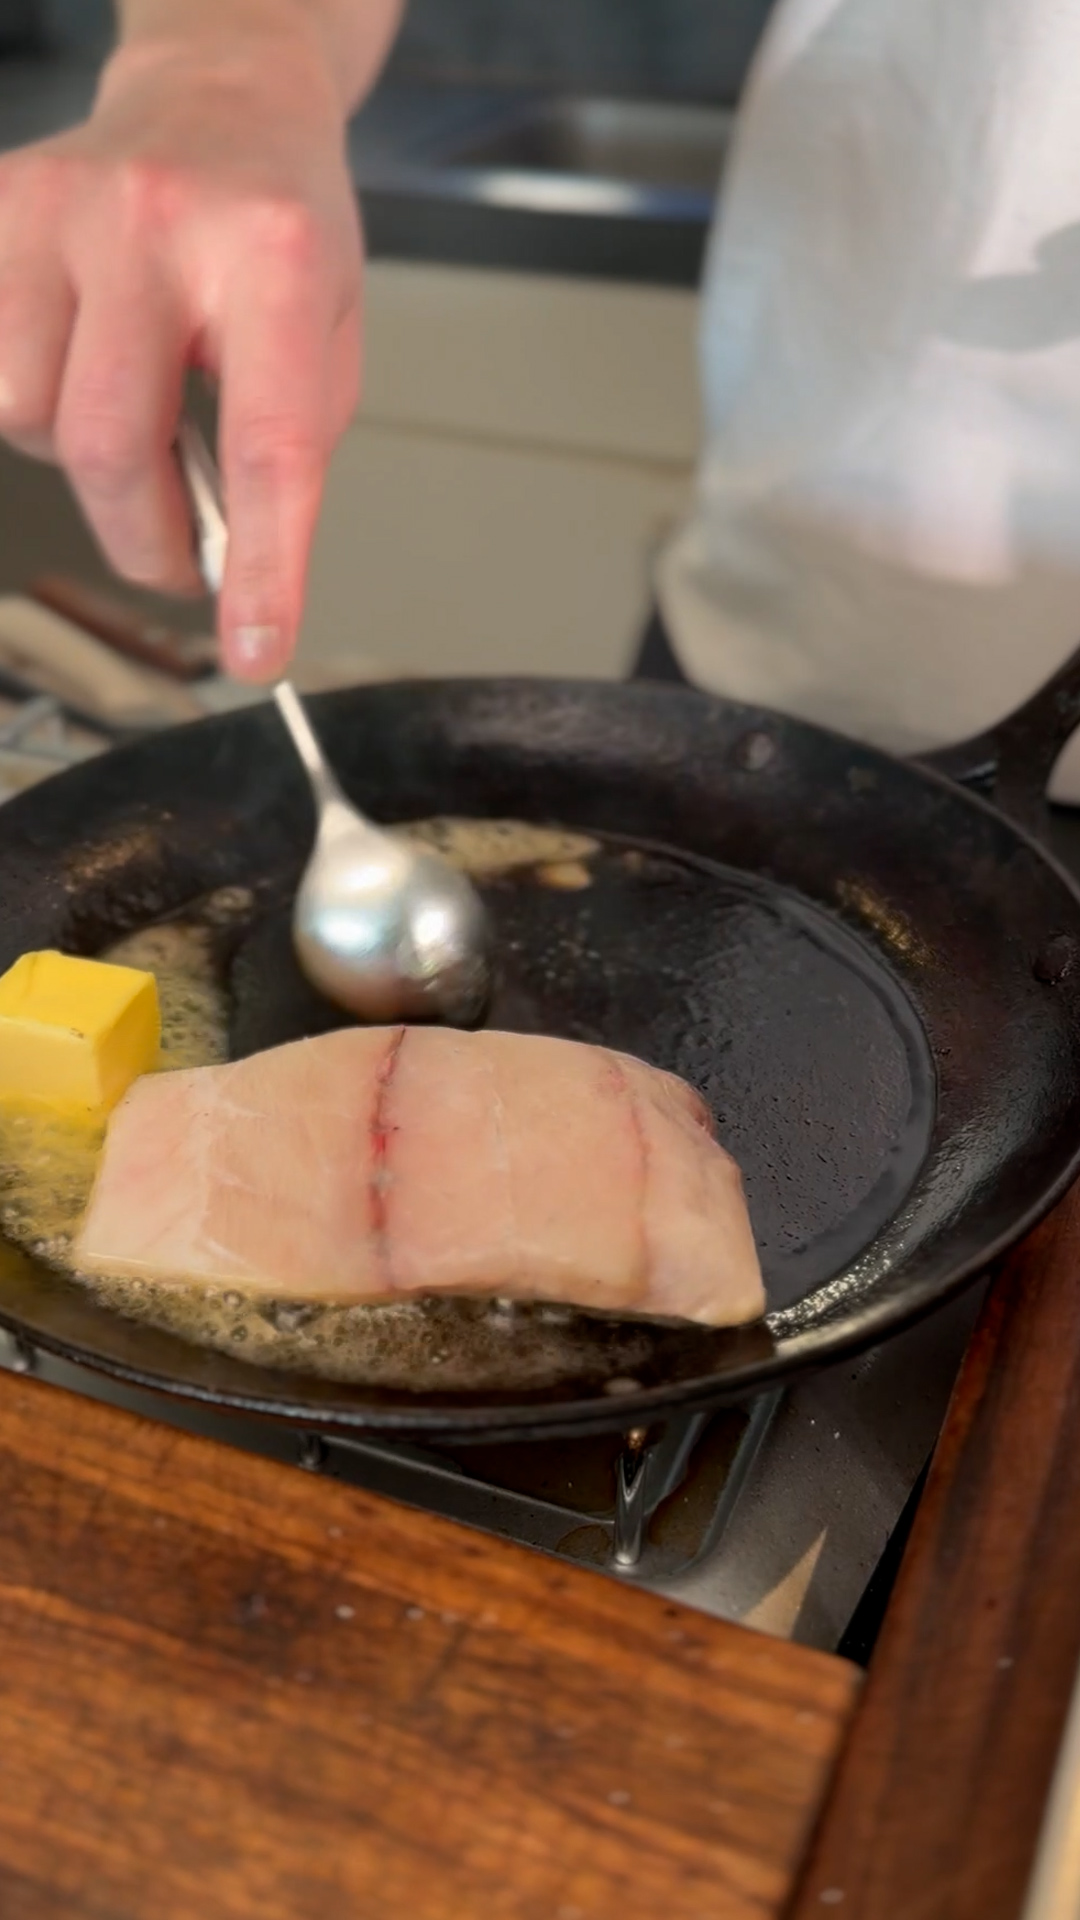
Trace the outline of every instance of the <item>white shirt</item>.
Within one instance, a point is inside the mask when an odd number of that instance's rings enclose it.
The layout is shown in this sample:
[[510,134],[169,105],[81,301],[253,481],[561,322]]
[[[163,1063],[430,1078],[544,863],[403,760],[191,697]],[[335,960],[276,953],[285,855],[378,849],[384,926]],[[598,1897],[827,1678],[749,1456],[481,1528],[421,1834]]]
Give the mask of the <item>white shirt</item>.
[[[660,559],[658,599],[685,671],[705,687],[823,722],[903,753],[963,738],[993,723],[1035,690],[1080,642],[1080,0],[780,0],[743,101],[710,248],[703,311],[703,368],[707,437],[693,515]],[[1066,753],[1080,799],[1080,741]]]

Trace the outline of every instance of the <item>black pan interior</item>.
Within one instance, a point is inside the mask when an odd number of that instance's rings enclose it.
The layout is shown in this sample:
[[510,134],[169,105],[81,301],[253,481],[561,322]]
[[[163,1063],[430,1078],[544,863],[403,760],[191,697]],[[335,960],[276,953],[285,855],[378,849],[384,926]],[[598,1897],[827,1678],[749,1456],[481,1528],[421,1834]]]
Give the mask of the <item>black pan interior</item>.
[[[580,1315],[569,1332],[574,1364],[538,1388],[492,1378],[467,1392],[347,1387],[247,1364],[105,1312],[75,1286],[8,1252],[0,1266],[0,1317],[27,1337],[133,1379],[318,1422],[466,1431],[564,1429],[644,1417],[663,1403],[739,1394],[876,1337],[942,1298],[1045,1205],[1070,1173],[1080,1135],[1080,994],[1067,943],[1080,943],[1080,908],[1068,882],[998,815],[932,776],[806,727],[681,691],[526,683],[457,683],[350,691],[318,702],[318,721],[348,791],[386,820],[449,813],[558,823],[602,836],[589,888],[561,892],[517,875],[488,889],[502,960],[492,1024],[607,1042],[683,1074],[703,1092],[745,1174],[773,1310],[766,1325],[726,1335],[672,1327],[624,1329]],[[160,737],[48,783],[0,814],[0,968],[32,945],[95,952],[122,930],[183,911],[223,884],[254,887],[257,906],[221,949],[231,997],[234,1054],[325,1028],[339,1018],[298,977],[288,941],[288,903],[310,836],[310,803],[271,712],[258,710]],[[439,1308],[431,1338],[455,1337]]]

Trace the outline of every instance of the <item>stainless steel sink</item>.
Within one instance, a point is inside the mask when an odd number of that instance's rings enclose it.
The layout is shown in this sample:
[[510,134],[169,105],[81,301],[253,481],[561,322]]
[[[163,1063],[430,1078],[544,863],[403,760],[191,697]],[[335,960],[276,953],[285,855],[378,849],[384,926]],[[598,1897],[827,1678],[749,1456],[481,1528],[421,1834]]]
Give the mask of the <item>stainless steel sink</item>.
[[713,195],[720,175],[730,128],[730,115],[720,109],[662,103],[593,99],[554,98],[535,102],[504,123],[455,148],[451,163],[458,166],[517,170],[612,181],[640,187]]
[[725,108],[685,104],[394,83],[378,90],[350,128],[350,151],[356,180],[363,196],[368,239],[375,251],[551,272],[568,272],[696,286],[706,237],[728,145],[732,116]]

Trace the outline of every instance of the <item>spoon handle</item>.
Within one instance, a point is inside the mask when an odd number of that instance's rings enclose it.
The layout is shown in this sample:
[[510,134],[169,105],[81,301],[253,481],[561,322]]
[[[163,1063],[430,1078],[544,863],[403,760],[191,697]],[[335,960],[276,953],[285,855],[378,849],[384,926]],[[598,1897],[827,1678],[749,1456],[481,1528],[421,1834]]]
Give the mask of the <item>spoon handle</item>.
[[310,723],[302,702],[293,684],[287,680],[281,680],[274,686],[273,697],[299,756],[309,776],[313,790],[319,803],[323,807],[334,801],[340,801],[343,796]]
[[[206,585],[214,595],[219,593],[224,575],[228,536],[220,477],[215,458],[198,426],[185,414],[178,425],[176,446],[194,517],[200,566]],[[318,805],[322,808],[343,798],[295,688],[288,680],[282,680],[274,687],[274,698],[298,754],[308,773]]]
[[228,542],[228,532],[219,473],[213,456],[199,428],[187,416],[182,416],[177,431],[177,450],[194,517],[198,557],[203,580],[212,595],[220,594],[224,576]]

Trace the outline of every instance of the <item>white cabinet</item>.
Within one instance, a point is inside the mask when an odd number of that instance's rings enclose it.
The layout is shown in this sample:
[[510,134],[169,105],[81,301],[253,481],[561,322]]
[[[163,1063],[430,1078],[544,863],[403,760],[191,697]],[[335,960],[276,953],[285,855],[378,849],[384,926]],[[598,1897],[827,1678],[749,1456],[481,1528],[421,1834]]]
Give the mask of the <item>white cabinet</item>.
[[389,673],[538,672],[609,676],[624,672],[648,608],[651,553],[687,502],[697,450],[696,298],[684,292],[380,261],[368,270],[365,402],[336,457],[316,546],[304,641],[307,656],[367,658]]

